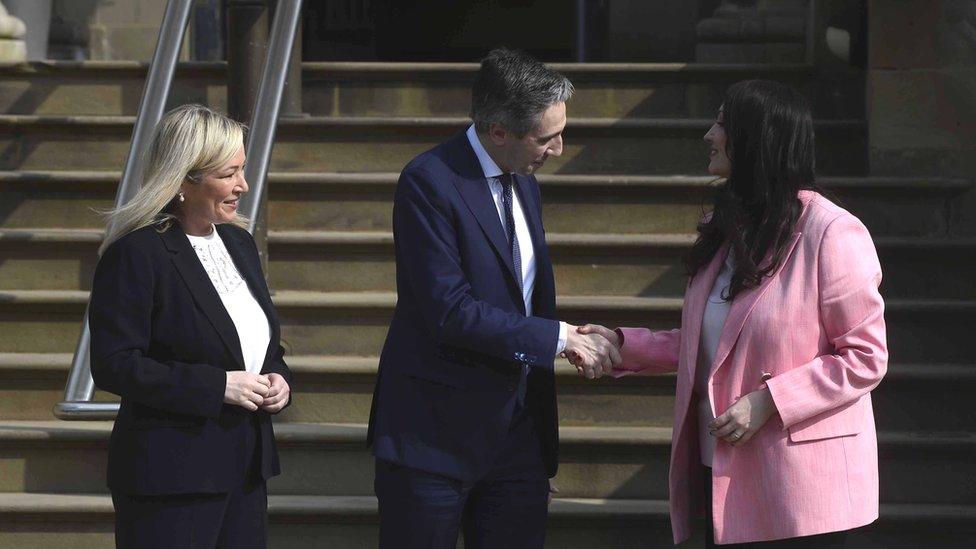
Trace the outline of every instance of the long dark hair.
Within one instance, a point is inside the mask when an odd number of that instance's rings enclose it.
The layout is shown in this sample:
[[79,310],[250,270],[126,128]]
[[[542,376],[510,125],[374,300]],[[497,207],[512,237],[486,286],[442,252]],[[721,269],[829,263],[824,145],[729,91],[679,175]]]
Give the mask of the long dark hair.
[[686,272],[692,277],[710,262],[724,242],[730,241],[735,267],[726,299],[731,300],[744,289],[758,286],[763,277],[771,275],[782,261],[803,207],[797,193],[803,189],[816,190],[814,129],[809,105],[806,99],[792,88],[776,82],[761,80],[748,80],[735,83],[727,90],[723,105],[723,125],[727,137],[725,151],[731,162],[731,174],[715,191],[713,214],[698,226],[698,238],[685,259]]

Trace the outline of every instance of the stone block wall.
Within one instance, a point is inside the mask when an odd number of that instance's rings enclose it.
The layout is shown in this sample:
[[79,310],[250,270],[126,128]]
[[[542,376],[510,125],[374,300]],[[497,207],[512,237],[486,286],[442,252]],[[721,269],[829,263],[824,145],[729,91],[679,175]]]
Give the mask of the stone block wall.
[[869,6],[869,43],[866,103],[870,145],[870,166],[872,174],[915,175],[931,175],[973,178],[976,173],[976,0],[872,0]]

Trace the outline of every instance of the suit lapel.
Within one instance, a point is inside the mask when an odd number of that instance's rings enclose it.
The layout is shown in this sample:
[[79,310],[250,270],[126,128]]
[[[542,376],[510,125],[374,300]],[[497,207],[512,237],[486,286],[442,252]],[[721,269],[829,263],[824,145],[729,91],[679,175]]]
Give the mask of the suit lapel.
[[[715,363],[711,365],[713,372],[718,370],[725,361],[738,337],[741,332],[746,320],[758,301],[776,278],[790,258],[801,235],[801,232],[795,232],[788,245],[782,261],[774,272],[769,276],[763,278],[759,286],[741,291],[732,301],[727,318],[722,330],[715,357]],[[768,257],[765,261],[769,261]]]
[[504,232],[494,200],[491,195],[488,184],[476,155],[465,134],[461,133],[451,144],[452,162],[458,176],[453,182],[459,194],[475,218],[500,259],[506,267],[512,283],[516,283],[514,265],[508,240]]
[[272,332],[265,358],[274,350],[275,342],[279,340],[280,334],[280,327],[275,310],[258,258],[254,255],[245,239],[243,231],[236,231],[227,225],[218,225],[217,228],[233,261],[265,314]]
[[532,243],[536,266],[535,283],[532,299],[534,316],[544,315],[549,316],[554,315],[553,309],[555,297],[554,279],[541,217],[541,205],[538,201],[534,186],[539,185],[534,177],[515,175],[516,188],[529,230]]
[[220,337],[240,368],[244,370],[244,362],[240,340],[235,327],[206,272],[200,262],[188,239],[180,228],[175,224],[161,234],[164,244],[171,253],[171,259],[191,294]]
[[263,272],[260,267],[259,258],[254,255],[243,231],[236,231],[225,225],[218,225],[218,230],[231,257],[255,298],[265,313],[273,330],[276,331],[278,324],[277,316]]
[[690,358],[688,363],[691,379],[695,379],[703,316],[708,297],[720,272],[730,247],[730,243],[726,243],[721,246],[705,269],[693,277],[686,292],[683,316],[689,319],[691,325],[686,327],[687,337],[682,333],[682,340],[684,355]]

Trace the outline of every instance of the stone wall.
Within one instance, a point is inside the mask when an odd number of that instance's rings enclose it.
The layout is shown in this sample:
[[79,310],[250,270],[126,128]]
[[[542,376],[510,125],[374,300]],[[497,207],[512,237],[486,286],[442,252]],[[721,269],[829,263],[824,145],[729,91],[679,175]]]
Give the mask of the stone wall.
[[872,174],[953,176],[971,178],[976,174],[976,0],[872,0],[869,5],[869,44],[866,103],[870,145],[870,166]]

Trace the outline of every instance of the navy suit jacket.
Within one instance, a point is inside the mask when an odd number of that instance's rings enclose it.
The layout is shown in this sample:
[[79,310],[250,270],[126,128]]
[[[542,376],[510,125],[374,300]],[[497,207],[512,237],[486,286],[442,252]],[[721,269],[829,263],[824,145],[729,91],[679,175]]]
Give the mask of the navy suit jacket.
[[509,245],[478,159],[463,132],[411,161],[402,172],[396,188],[393,216],[398,300],[381,357],[371,413],[368,439],[377,458],[462,480],[476,480],[490,469],[510,426],[523,364],[529,365],[526,405],[535,422],[548,474],[554,477],[558,461],[557,413],[553,368],[559,330],[555,315],[555,286],[542,223],[540,189],[534,176],[516,176],[516,186],[531,235],[537,264],[532,317],[528,317],[516,279]]
[[[121,405],[109,443],[108,484],[111,489],[130,494],[161,494],[227,492],[240,486],[246,475],[257,469],[265,480],[280,472],[270,415],[263,411],[252,412],[222,403],[227,371],[245,369],[238,332],[181,227],[175,224],[162,233],[152,226],[131,232],[109,246],[96,267],[89,309],[91,340],[91,373],[98,388],[121,396]],[[229,225],[217,225],[217,230],[234,262],[267,316],[272,332],[262,373],[280,373],[291,385],[291,374],[283,359],[279,324],[261,268],[254,241],[245,230]],[[245,470],[252,457],[245,452],[247,437],[253,438],[254,421],[259,426],[258,454],[251,470]]]

